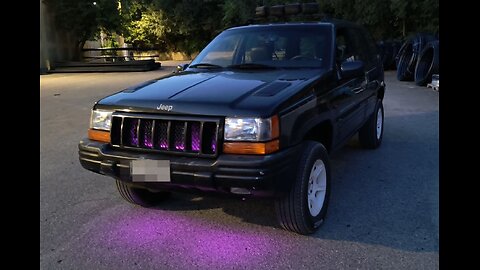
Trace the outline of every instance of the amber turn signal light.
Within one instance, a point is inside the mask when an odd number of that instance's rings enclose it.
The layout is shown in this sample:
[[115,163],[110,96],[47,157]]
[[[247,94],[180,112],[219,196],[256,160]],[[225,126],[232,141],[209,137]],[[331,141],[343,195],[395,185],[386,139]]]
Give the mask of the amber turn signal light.
[[279,139],[268,142],[225,142],[223,145],[223,152],[229,154],[253,154],[262,155],[269,154],[275,152],[279,150]]
[[110,143],[110,132],[106,131],[97,130],[93,129],[89,129],[88,132],[88,138],[92,140],[108,143]]

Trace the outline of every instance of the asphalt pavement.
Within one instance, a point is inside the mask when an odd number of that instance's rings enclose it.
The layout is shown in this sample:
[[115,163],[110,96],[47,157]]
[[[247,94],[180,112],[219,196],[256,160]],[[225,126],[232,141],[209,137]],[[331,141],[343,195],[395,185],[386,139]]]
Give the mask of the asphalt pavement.
[[162,62],[163,69],[149,72],[61,74],[40,75],[40,269],[439,269],[439,184],[438,129],[439,106],[438,93],[429,88],[416,86],[411,82],[398,82],[393,71],[386,72],[385,119],[383,144],[376,150],[364,150],[359,147],[358,138],[354,138],[341,150],[332,156],[332,193],[327,219],[318,232],[310,236],[304,236],[285,231],[277,226],[273,206],[269,201],[232,199],[220,197],[206,197],[177,193],[168,201],[149,209],[138,207],[125,202],[118,193],[113,179],[87,171],[79,165],[77,144],[86,134],[92,105],[100,98],[140,82],[159,77],[172,71],[178,62]]

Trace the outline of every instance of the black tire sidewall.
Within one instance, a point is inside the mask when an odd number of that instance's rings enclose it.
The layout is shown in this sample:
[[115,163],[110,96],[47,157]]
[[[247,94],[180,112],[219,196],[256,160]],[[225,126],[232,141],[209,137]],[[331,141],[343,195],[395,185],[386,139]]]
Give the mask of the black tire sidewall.
[[122,198],[131,203],[145,207],[150,207],[164,200],[170,196],[169,192],[162,191],[156,192],[152,192],[144,188],[136,187],[128,183],[126,183],[120,180],[116,180],[117,188]]
[[[298,178],[297,180],[301,186],[300,196],[301,204],[301,210],[305,218],[308,229],[314,231],[322,224],[326,215],[328,208],[331,186],[331,178],[330,165],[327,150],[319,143],[310,141],[305,144],[306,158],[302,159],[299,167]],[[326,172],[326,192],[323,206],[320,212],[317,216],[312,216],[308,208],[308,184],[311,171],[314,164],[317,159],[321,159],[324,164]]]
[[[371,114],[366,122],[359,131],[359,137],[360,143],[363,148],[370,149],[374,149],[378,148],[381,144],[383,138],[385,118],[384,117],[384,110],[382,100],[378,99],[374,109],[373,114]],[[381,107],[382,111],[382,124],[381,133],[379,138],[377,138],[377,125],[378,111]]]
[[[377,102],[374,117],[374,125],[375,143],[376,147],[378,147],[381,143],[383,138],[384,128],[384,119],[385,121],[384,112],[383,103],[381,99],[380,98]],[[377,138],[377,130],[378,112],[381,108],[382,122],[382,124],[381,133],[379,138]]]

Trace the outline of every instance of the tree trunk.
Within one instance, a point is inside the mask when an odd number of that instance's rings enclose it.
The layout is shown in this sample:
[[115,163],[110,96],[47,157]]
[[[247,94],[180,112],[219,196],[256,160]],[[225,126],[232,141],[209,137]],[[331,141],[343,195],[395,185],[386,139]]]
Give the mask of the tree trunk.
[[81,40],[77,42],[76,48],[74,54],[73,60],[76,61],[82,61],[83,59],[83,50],[82,50],[85,44],[86,40]]

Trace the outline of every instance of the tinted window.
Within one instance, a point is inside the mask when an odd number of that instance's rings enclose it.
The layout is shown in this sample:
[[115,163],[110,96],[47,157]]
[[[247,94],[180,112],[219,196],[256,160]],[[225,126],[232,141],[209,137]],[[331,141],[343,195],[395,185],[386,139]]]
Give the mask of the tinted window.
[[349,61],[360,60],[364,62],[367,70],[375,65],[375,56],[372,52],[362,30],[358,28],[340,28],[337,30],[336,45],[336,49],[337,55],[336,59],[338,63],[345,61]]
[[206,63],[218,65],[225,67],[231,65],[251,63],[262,64],[278,67],[302,67],[325,68],[332,66],[331,51],[332,28],[327,25],[291,25],[288,26],[248,27],[228,30],[223,32],[218,36],[192,61],[192,65],[200,63]]

